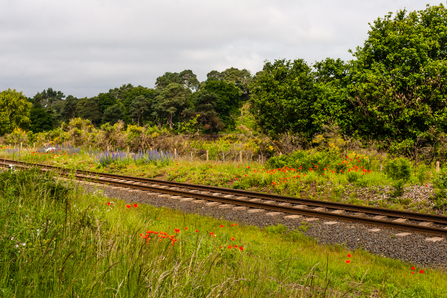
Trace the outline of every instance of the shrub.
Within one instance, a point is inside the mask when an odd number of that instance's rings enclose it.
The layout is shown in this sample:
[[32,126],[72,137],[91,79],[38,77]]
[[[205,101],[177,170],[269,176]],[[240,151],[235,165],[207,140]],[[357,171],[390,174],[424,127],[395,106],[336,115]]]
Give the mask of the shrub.
[[406,182],[410,179],[411,175],[411,168],[412,170],[411,164],[407,159],[403,158],[397,158],[399,159],[390,160],[386,163],[384,171],[387,175],[390,178],[396,181],[401,180],[405,181]]

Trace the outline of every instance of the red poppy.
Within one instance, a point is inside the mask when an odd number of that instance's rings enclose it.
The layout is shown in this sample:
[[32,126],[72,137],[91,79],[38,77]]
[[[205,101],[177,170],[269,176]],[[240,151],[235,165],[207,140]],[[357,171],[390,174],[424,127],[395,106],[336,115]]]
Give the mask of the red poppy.
[[351,257],[351,254],[348,254],[347,257]]
[[233,247],[230,245],[229,244],[228,249],[231,249]]
[[186,227],[183,229],[187,230],[189,228]]
[[225,226],[222,225],[219,227],[223,228]]
[[423,274],[425,272],[422,270],[421,269],[419,273]]
[[194,231],[198,233],[200,231],[196,230]]
[[233,237],[231,237],[231,240],[234,241],[236,239]]
[[131,208],[131,205],[126,205],[127,208]]
[[414,274],[413,270],[411,273],[412,274]]
[[136,204],[132,205],[136,208],[139,206]]
[[349,260],[344,261],[349,264],[351,261]]
[[411,267],[412,270],[415,270],[415,267]]
[[240,250],[243,251],[243,247],[239,247]]
[[180,231],[180,229],[175,229],[175,233],[179,233]]

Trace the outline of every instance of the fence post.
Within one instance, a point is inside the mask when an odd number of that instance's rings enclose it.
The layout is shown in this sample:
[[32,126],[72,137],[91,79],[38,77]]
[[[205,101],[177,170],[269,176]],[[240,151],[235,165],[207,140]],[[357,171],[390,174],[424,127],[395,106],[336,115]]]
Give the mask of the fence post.
[[436,163],[436,172],[440,172],[440,164],[438,160]]
[[209,152],[210,151],[206,150],[206,161],[210,160],[209,159]]
[[175,147],[174,150],[174,158],[177,158],[177,151]]
[[128,158],[129,154],[130,149],[128,145],[127,147],[127,155],[126,155]]

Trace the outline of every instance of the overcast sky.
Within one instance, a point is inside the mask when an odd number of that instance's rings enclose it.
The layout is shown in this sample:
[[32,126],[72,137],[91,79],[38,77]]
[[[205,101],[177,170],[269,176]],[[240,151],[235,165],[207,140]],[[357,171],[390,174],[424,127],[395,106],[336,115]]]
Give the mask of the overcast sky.
[[304,58],[310,64],[328,57],[350,60],[352,56],[348,51],[362,45],[369,29],[368,23],[391,12],[395,13],[398,9],[423,10],[427,4],[439,5],[442,1],[392,0],[313,0],[237,0],[126,0],[0,0],[0,91],[11,87],[31,97],[49,87],[77,97],[90,97],[128,83],[152,88],[157,77],[167,72],[178,72],[190,68],[202,82],[211,70],[222,71],[229,67],[246,68],[253,74],[262,69],[265,60]]

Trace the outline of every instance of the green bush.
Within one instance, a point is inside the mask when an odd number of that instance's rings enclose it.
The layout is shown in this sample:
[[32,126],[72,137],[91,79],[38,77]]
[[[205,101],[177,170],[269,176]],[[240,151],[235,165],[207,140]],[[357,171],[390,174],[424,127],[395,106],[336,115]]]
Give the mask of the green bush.
[[404,189],[404,185],[405,183],[403,179],[399,180],[397,180],[397,181],[393,183],[394,191],[392,192],[392,196],[395,197],[399,197],[403,195]]
[[387,175],[390,178],[396,181],[401,180],[405,181],[406,182],[410,179],[412,167],[410,162],[407,159],[403,158],[397,158],[399,159],[390,160],[386,163],[384,171]]

